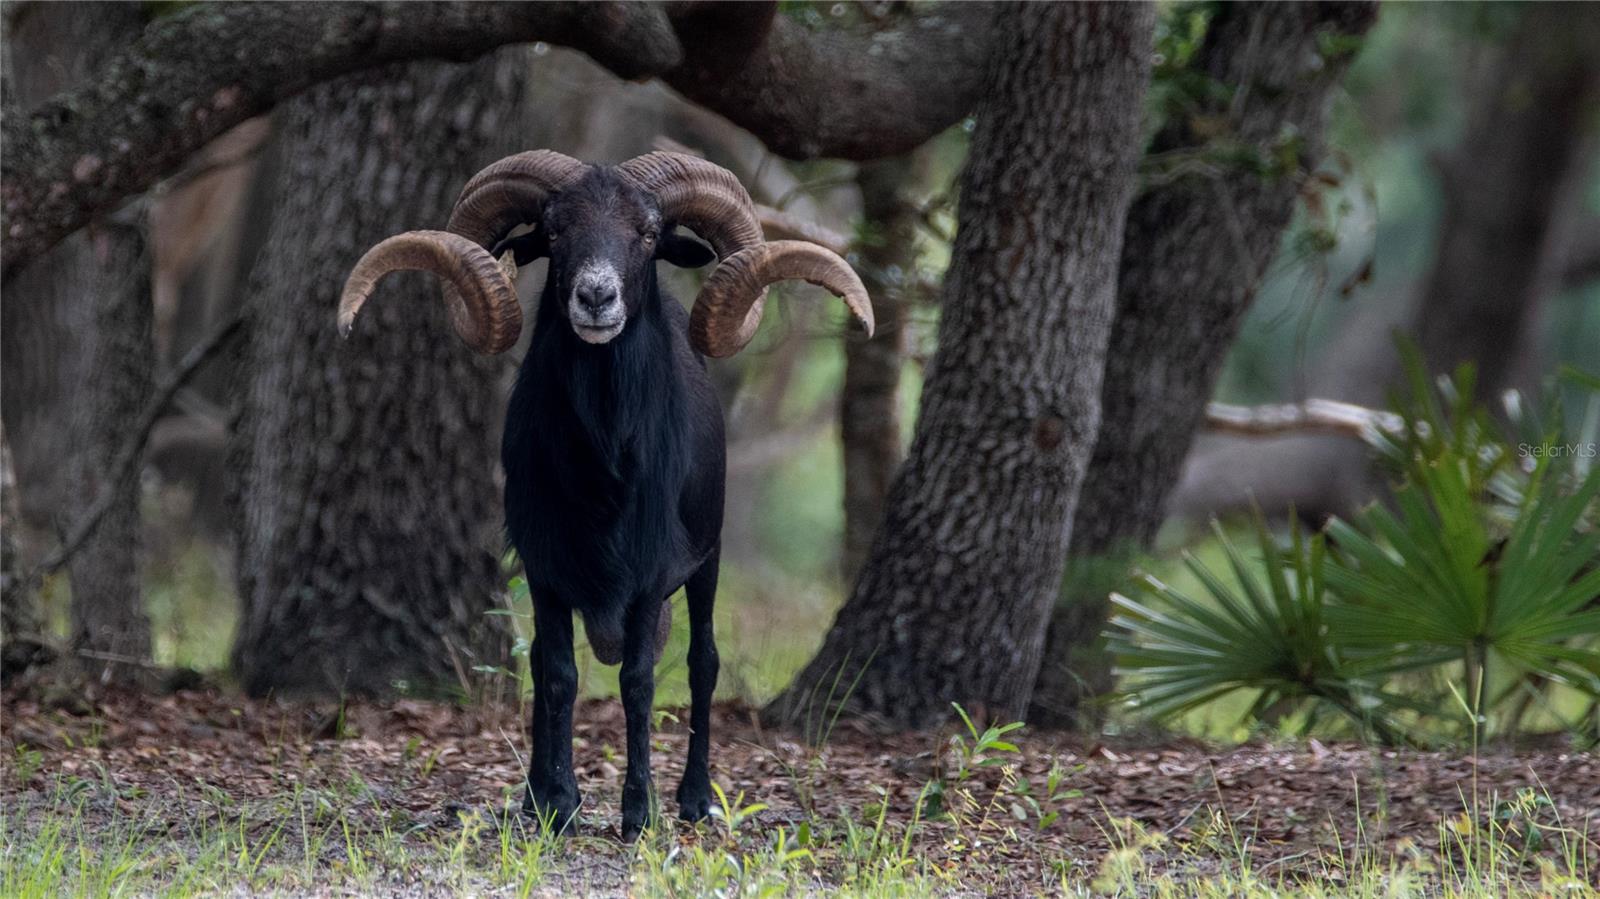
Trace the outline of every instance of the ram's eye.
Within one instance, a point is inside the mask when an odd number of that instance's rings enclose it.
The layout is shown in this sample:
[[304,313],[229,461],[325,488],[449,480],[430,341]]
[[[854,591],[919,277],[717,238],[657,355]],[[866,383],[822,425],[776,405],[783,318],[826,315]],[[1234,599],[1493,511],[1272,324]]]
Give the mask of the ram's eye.
[[647,231],[641,234],[641,241],[647,246],[653,245],[656,241],[658,237],[657,233],[653,231]]
[[558,238],[559,232],[552,228],[546,230],[546,240],[550,243],[555,243]]

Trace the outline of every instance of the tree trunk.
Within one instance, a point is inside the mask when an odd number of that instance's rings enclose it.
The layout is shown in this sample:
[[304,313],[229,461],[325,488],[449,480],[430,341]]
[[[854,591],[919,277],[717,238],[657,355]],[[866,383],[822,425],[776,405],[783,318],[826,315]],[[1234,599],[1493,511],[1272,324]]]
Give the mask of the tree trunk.
[[899,387],[907,349],[905,325],[910,287],[917,257],[918,206],[906,193],[913,185],[917,165],[911,155],[861,165],[856,180],[862,194],[863,215],[869,235],[860,250],[861,262],[857,267],[872,299],[877,328],[874,338],[868,341],[851,332],[845,336],[845,367],[839,415],[843,459],[844,527],[842,562],[843,584],[852,585],[866,560],[882,516],[889,488],[903,455],[899,406]]
[[1205,94],[1163,126],[1151,145],[1151,158],[1246,154],[1250,159],[1208,167],[1217,173],[1182,175],[1143,190],[1128,213],[1117,292],[1117,306],[1102,389],[1100,429],[1073,525],[1067,577],[1055,610],[1028,722],[1067,727],[1093,723],[1097,710],[1090,701],[1112,687],[1109,660],[1101,650],[1110,592],[1126,574],[1127,555],[1152,541],[1226,355],[1292,214],[1298,192],[1323,159],[1325,122],[1332,95],[1355,52],[1349,38],[1362,35],[1375,18],[1375,6],[1366,3],[1311,4],[1243,3],[1220,5],[1193,63],[1194,72],[1227,88],[1226,95]]
[[461,344],[446,321],[436,282],[413,274],[392,279],[347,342],[336,337],[332,313],[347,273],[366,248],[399,231],[442,226],[462,184],[477,170],[510,150],[522,106],[526,55],[513,49],[471,65],[412,63],[314,89],[280,110],[281,187],[268,241],[251,279],[252,354],[246,405],[236,446],[241,509],[239,579],[242,613],[232,659],[249,693],[381,694],[404,690],[434,692],[460,687],[473,666],[503,664],[507,648],[502,619],[489,615],[503,587],[495,552],[503,541],[495,463],[502,402],[496,383],[504,360],[477,357]]
[[16,486],[8,441],[0,424],[0,677],[8,680],[36,665],[48,662],[53,653],[45,634],[33,586],[25,581],[27,573],[18,553],[16,533],[19,522],[16,498]]
[[890,491],[883,527],[855,588],[814,659],[769,711],[779,718],[816,717],[837,676],[850,710],[910,728],[944,720],[955,700],[974,712],[1020,717],[1027,708],[1051,606],[1058,590],[1072,513],[1098,424],[1100,379],[1111,321],[1117,262],[1138,152],[1140,109],[1148,76],[1153,7],[1144,4],[1074,3],[1006,5],[998,15],[996,39],[962,186],[961,220],[946,281],[939,346],[925,385],[921,413],[908,458]]
[[72,592],[70,646],[88,675],[102,683],[142,684],[151,652],[150,622],[144,610],[139,569],[141,482],[136,474],[116,484],[107,470],[151,397],[154,354],[148,256],[141,226],[109,225],[68,239],[66,247],[82,242],[93,267],[87,284],[81,272],[63,271],[57,286],[78,292],[77,302],[88,305],[90,323],[81,336],[81,364],[71,394],[74,441],[68,464],[70,521],[74,523],[105,491],[114,491],[115,501],[67,563]]
[[[105,221],[67,239],[7,283],[2,317],[4,372],[0,396],[13,449],[22,515],[59,536],[69,531],[104,490],[115,491],[115,500],[92,533],[69,560],[68,572],[72,598],[70,646],[91,678],[104,683],[138,683],[151,650],[149,623],[143,610],[139,576],[139,482],[108,483],[106,470],[149,398],[152,370],[148,260],[140,225]],[[92,9],[42,4],[21,12],[9,38],[11,103],[23,111],[84,80],[103,57],[136,35],[143,21],[139,8],[126,4],[100,4]]]
[[1521,8],[1522,17],[1501,58],[1477,88],[1483,101],[1474,104],[1463,141],[1439,167],[1444,187],[1440,237],[1416,322],[1419,346],[1431,372],[1449,372],[1464,360],[1476,363],[1478,394],[1488,398],[1513,385],[1515,366],[1542,296],[1551,292],[1554,279],[1541,276],[1540,266],[1549,259],[1560,190],[1570,185],[1569,172],[1582,155],[1600,86],[1600,6],[1539,3]]

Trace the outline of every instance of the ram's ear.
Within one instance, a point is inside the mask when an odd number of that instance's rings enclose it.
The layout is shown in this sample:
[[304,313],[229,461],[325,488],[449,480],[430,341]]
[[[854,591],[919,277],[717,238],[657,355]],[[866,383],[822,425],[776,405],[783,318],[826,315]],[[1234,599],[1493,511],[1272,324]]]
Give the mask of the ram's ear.
[[688,236],[670,232],[661,237],[656,252],[656,257],[680,268],[696,268],[704,266],[715,260],[715,254],[710,247]]
[[548,242],[545,235],[545,230],[541,227],[523,234],[505,239],[494,247],[491,254],[497,258],[503,255],[508,249],[514,252],[516,264],[521,267],[541,258],[547,258],[550,254]]

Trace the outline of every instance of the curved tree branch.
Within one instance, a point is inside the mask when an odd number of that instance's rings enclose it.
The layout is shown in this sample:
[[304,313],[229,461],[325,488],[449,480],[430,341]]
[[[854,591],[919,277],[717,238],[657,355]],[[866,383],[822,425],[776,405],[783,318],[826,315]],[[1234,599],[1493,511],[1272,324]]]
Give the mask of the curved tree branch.
[[835,157],[862,161],[898,155],[911,150],[970,113],[977,100],[996,3],[947,3],[915,8],[877,28],[816,30],[775,12],[775,4],[721,3],[687,4],[673,12],[673,25],[685,50],[683,65],[661,77],[688,98],[754,133],[774,152],[793,159]]
[[662,8],[642,3],[269,3],[196,4],[152,25],[125,53],[108,61],[84,88],[64,93],[23,116],[8,116],[3,127],[3,183],[4,239],[0,264],[8,275],[73,231],[172,172],[202,146],[235,125],[316,84],[364,69],[417,58],[472,59],[505,44],[542,40],[581,49],[624,78],[646,77],[678,66],[682,53]]
[[580,49],[622,78],[660,77],[688,97],[756,134],[776,152],[794,158],[828,156],[867,160],[907,151],[960,120],[973,106],[995,3],[954,3],[915,8],[872,29],[814,30],[777,12],[774,3],[682,3],[663,6],[638,2],[348,3],[250,3],[198,3],[154,24],[123,54],[108,61],[87,87],[58,96],[26,115],[5,117],[3,187],[4,234],[0,265],[7,276],[69,234],[175,171],[198,149],[233,126],[320,82],[385,64],[420,58],[471,59],[503,45],[538,40]]

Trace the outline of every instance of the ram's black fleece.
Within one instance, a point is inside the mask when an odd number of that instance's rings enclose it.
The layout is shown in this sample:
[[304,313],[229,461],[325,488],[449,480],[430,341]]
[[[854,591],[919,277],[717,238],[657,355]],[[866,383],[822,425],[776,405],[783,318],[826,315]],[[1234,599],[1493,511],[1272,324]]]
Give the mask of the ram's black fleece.
[[654,267],[647,267],[642,314],[609,343],[594,346],[580,340],[562,318],[559,278],[548,278],[540,303],[533,336],[509,404],[503,442],[507,529],[535,591],[555,595],[584,617],[591,642],[605,661],[621,658],[623,599],[641,596],[665,597],[682,585],[715,549],[721,527],[724,481],[724,439],[721,409],[701,359],[686,342],[687,316],[676,299],[658,289]]
[[[659,658],[670,620],[667,598],[685,585],[690,618],[691,746],[678,796],[681,817],[696,821],[709,812],[709,706],[719,668],[711,621],[718,569],[724,494],[725,443],[721,410],[702,357],[689,346],[687,313],[657,282],[655,260],[696,267],[714,258],[705,246],[673,233],[650,197],[603,168],[596,168],[549,202],[543,229],[509,246],[522,262],[547,254],[551,260],[530,343],[510,401],[502,445],[507,532],[523,563],[535,604],[533,757],[529,777],[527,808],[561,828],[570,824],[580,803],[571,764],[571,711],[577,688],[570,614],[581,614],[592,648],[600,661],[623,666],[619,677],[628,722],[628,768],[623,797],[623,833],[631,838],[644,826],[651,800],[649,725],[653,695],[653,665]],[[616,310],[626,311],[621,332],[601,343],[582,338],[573,316],[589,309]],[[589,308],[580,304],[581,272],[599,267],[616,273],[621,296],[606,296]]]

